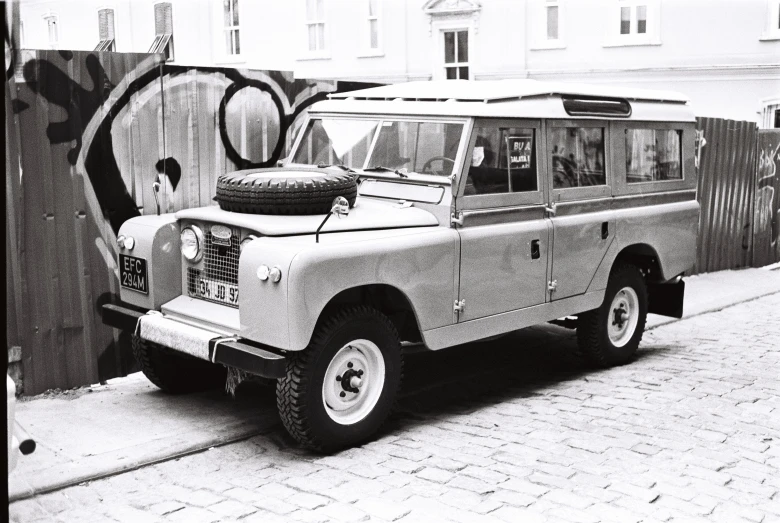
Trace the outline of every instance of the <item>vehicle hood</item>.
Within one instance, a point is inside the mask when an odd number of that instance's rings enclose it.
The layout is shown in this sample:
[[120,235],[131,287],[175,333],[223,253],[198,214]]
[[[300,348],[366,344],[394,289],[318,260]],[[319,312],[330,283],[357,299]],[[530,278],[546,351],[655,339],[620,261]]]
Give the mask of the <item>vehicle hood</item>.
[[[355,205],[347,216],[330,216],[320,233],[395,228],[438,226],[438,222],[434,215],[425,210],[411,206],[402,207],[398,201],[384,201],[359,196]],[[174,215],[178,219],[212,222],[249,229],[266,236],[279,236],[309,234],[315,233],[326,215],[272,215],[239,213],[222,210],[217,206],[210,206],[179,211]]]

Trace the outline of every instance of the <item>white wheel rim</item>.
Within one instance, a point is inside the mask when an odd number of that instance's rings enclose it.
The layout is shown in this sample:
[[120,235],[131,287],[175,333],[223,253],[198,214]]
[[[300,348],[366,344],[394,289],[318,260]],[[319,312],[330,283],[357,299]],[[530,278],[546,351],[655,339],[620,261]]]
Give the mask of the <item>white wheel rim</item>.
[[639,301],[635,290],[630,287],[625,287],[617,293],[613,299],[609,309],[607,317],[609,338],[613,345],[617,347],[621,347],[627,344],[633,336],[637,327],[639,312]]
[[325,373],[322,391],[323,403],[328,416],[338,424],[349,425],[360,422],[373,410],[383,390],[385,379],[385,364],[383,356],[377,345],[368,340],[361,339],[352,341],[341,348],[332,359]]

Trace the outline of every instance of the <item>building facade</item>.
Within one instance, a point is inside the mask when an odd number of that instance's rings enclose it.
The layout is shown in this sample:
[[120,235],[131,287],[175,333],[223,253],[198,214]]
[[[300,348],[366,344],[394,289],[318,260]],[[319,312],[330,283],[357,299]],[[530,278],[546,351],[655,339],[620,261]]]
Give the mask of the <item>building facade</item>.
[[780,124],[780,0],[294,0],[282,2],[270,0],[20,0],[21,47],[128,52],[164,52],[175,64],[230,66],[243,68],[294,70],[296,77],[387,82],[449,78],[487,79],[528,78],[637,86],[680,91],[690,97],[697,115],[755,121],[765,128]]

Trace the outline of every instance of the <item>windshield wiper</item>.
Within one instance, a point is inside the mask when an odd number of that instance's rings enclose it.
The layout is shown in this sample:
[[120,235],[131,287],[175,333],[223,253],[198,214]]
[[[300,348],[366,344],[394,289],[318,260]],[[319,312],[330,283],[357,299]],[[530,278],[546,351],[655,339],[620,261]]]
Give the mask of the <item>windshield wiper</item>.
[[335,167],[340,168],[345,171],[348,172],[353,173],[357,173],[354,169],[343,164],[331,164],[321,163],[317,165],[317,168],[324,168]]
[[379,165],[364,169],[365,172],[391,172],[397,175],[402,178],[408,178],[408,174],[401,170],[393,169]]

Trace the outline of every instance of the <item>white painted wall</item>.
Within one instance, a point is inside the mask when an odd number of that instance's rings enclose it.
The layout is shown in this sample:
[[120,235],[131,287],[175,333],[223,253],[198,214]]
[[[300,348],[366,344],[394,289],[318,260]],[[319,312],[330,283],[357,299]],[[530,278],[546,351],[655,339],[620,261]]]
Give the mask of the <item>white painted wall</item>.
[[[540,49],[539,34],[544,35],[545,22],[541,17],[544,0],[481,0],[477,15],[438,15],[431,18],[424,12],[425,0],[380,0],[381,49],[376,53],[367,51],[367,0],[325,0],[327,50],[313,57],[307,50],[304,0],[240,0],[241,57],[225,56],[222,23],[222,0],[173,0],[175,63],[186,65],[212,65],[259,69],[294,70],[296,77],[391,82],[426,79],[442,74],[442,29],[462,27],[470,31],[470,70],[472,79],[530,78],[622,84],[677,90],[690,96],[698,115],[759,121],[763,101],[780,97],[780,29],[771,32],[772,0],[645,0],[651,17],[648,21],[649,45],[623,46],[618,35],[620,0],[560,0],[561,40],[555,49]],[[97,10],[101,7],[115,8],[117,51],[146,53],[154,38],[154,0],[22,0],[20,11],[24,27],[24,48],[49,48],[44,15],[48,10],[59,15],[60,49],[92,50],[98,42]],[[441,0],[439,8],[479,6],[478,0]]]

